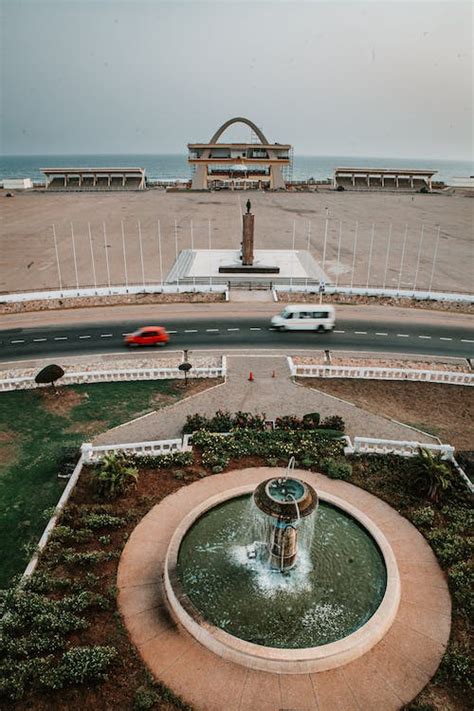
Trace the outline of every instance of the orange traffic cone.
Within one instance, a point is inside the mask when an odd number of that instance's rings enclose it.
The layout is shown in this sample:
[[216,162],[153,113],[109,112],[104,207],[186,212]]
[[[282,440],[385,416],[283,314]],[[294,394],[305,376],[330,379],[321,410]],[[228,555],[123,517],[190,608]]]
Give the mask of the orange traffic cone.
[[254,381],[254,378],[253,373],[254,372],[250,371],[248,379],[250,381]]

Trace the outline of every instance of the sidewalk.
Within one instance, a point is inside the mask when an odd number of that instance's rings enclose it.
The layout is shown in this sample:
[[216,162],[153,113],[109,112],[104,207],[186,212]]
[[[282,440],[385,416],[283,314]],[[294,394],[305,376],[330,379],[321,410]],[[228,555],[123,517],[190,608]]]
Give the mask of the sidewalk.
[[[375,437],[399,440],[412,440],[436,443],[435,437],[424,436],[408,427],[371,413],[319,391],[296,384],[291,379],[286,359],[284,355],[266,356],[253,356],[249,354],[227,355],[228,372],[226,382],[204,392],[105,432],[95,438],[93,444],[112,444],[159,440],[179,437],[187,415],[197,413],[210,416],[220,409],[234,413],[239,410],[265,414],[268,420],[280,416],[290,414],[301,416],[309,412],[319,412],[322,419],[330,415],[340,415],[346,423],[346,432],[351,438],[355,436]],[[248,380],[250,370],[254,377],[253,383]]]

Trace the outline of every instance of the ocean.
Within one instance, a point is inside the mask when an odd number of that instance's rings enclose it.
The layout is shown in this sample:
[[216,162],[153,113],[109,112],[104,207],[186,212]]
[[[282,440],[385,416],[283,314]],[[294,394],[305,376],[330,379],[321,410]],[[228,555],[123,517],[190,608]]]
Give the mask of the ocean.
[[[151,180],[163,180],[186,179],[191,178],[191,170],[187,163],[187,156],[183,154],[150,154],[146,155],[130,154],[96,155],[66,155],[0,156],[0,180],[18,178],[29,178],[36,182],[44,182],[44,177],[41,172],[41,168],[50,167],[140,167],[145,169],[147,178]],[[474,165],[468,161],[460,161],[412,159],[339,156],[302,156],[294,155],[291,180],[307,180],[311,178],[322,180],[332,177],[334,169],[339,166],[432,169],[439,172],[434,178],[449,183],[451,178],[474,176]]]

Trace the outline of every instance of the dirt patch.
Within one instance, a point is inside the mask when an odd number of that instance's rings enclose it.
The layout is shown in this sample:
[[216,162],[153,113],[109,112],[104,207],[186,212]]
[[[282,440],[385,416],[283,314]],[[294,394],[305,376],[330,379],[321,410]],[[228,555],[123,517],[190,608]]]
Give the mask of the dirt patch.
[[378,415],[386,416],[436,435],[445,443],[451,444],[460,450],[472,449],[474,440],[474,389],[470,387],[430,383],[379,381],[348,379],[334,379],[302,378],[297,381],[307,387],[311,387],[341,398]]
[[57,394],[49,387],[37,391],[42,400],[42,403],[45,409],[52,414],[61,416],[68,415],[73,408],[80,404],[88,397],[86,393],[78,393],[72,388],[59,388]]
[[[474,314],[474,303],[420,300],[404,297],[396,298],[356,295],[350,296],[339,294],[329,294],[324,297],[324,303],[347,305],[381,305],[390,307],[407,308],[438,311],[465,314]],[[319,303],[319,293],[282,292],[278,291],[278,300],[285,303],[292,303],[296,301],[299,303]]]
[[92,420],[88,422],[75,423],[66,428],[65,432],[71,432],[75,433],[79,432],[85,435],[95,436],[100,433],[107,429],[107,423],[102,420]]
[[199,293],[188,292],[173,294],[138,294],[107,296],[76,297],[60,299],[46,299],[12,303],[0,304],[0,313],[6,314],[63,309],[74,309],[88,307],[97,307],[121,305],[135,305],[169,303],[193,303],[202,302],[207,303],[225,301],[225,293]]
[[17,436],[15,433],[8,431],[0,431],[0,467],[6,468],[14,463],[17,459],[19,451],[19,448],[17,444]]

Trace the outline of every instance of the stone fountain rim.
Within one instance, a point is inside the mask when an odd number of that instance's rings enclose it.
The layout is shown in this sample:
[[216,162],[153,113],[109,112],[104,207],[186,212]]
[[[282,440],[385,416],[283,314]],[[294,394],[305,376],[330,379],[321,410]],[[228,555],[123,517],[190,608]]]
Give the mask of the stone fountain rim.
[[163,577],[166,602],[173,617],[198,641],[208,649],[219,656],[250,668],[278,673],[304,673],[324,671],[336,668],[362,656],[380,641],[389,630],[397,614],[401,594],[399,573],[394,553],[387,539],[380,529],[366,514],[339,496],[323,491],[317,491],[320,499],[340,509],[351,516],[368,531],[378,545],[386,566],[387,580],[385,594],[377,610],[365,624],[353,633],[335,642],[314,647],[294,649],[283,649],[254,644],[236,637],[209,623],[203,618],[184,592],[177,574],[177,563],[179,550],[182,540],[193,523],[207,511],[228,500],[252,493],[256,485],[250,483],[223,491],[206,499],[189,511],[180,522],[173,534],[166,554]]

